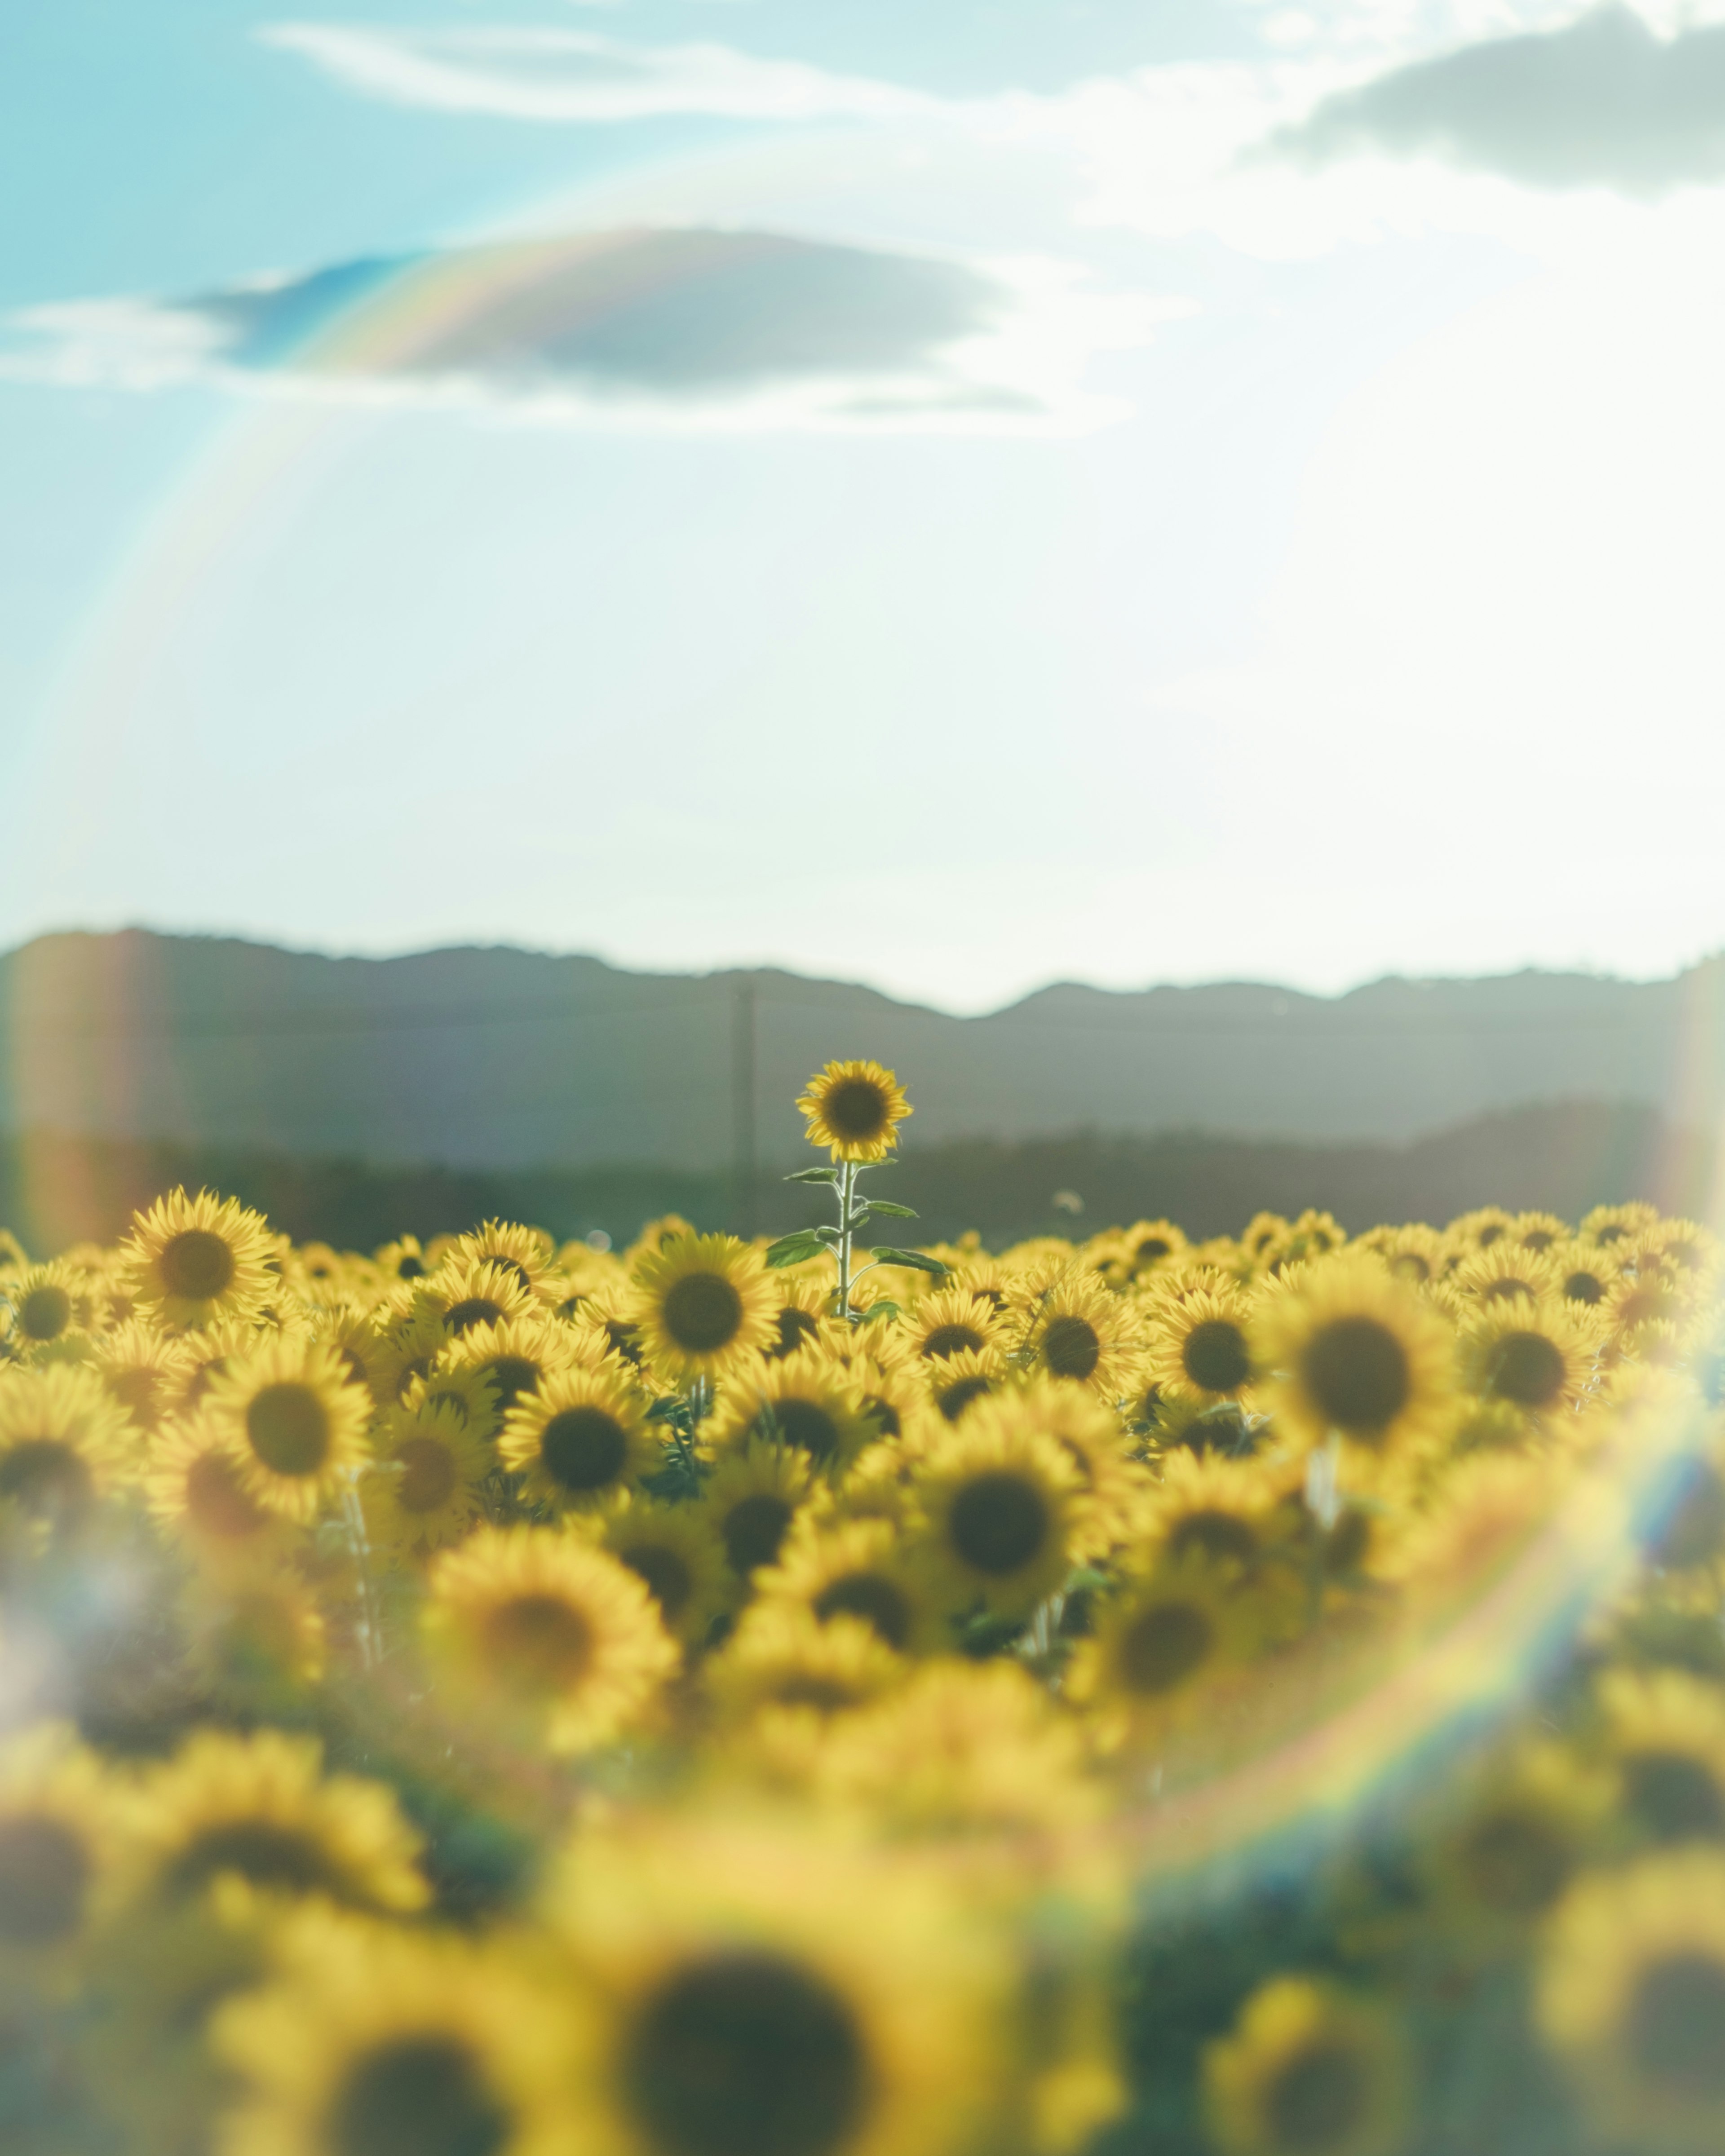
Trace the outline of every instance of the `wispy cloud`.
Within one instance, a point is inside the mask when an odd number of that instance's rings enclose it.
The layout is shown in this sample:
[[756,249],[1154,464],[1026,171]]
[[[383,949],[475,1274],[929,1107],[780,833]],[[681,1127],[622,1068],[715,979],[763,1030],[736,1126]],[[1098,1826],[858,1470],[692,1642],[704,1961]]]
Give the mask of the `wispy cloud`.
[[1106,423],[1125,408],[1087,392],[1083,374],[1097,351],[1146,341],[1180,304],[1099,291],[1068,266],[1037,260],[978,264],[749,231],[630,228],[496,243],[338,264],[176,300],[107,300],[41,308],[13,318],[0,373],[147,389],[189,382],[364,403],[454,404],[544,424],[1067,432]]
[[757,58],[716,43],[646,47],[587,32],[525,28],[406,31],[360,26],[287,22],[259,28],[261,42],[304,57],[346,87],[389,102],[424,108],[545,122],[619,122],[680,115],[782,122],[846,117],[875,121],[911,118],[941,110],[939,101],[896,85],[831,73],[798,61]]

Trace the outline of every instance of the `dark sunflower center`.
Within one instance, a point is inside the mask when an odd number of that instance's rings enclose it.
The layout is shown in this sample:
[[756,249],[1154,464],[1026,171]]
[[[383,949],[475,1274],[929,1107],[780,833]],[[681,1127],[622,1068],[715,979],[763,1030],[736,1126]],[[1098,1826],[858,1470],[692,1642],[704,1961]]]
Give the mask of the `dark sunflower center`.
[[1206,1508],[1192,1511],[1177,1522],[1169,1537],[1169,1550],[1176,1556],[1195,1551],[1210,1558],[1250,1564],[1258,1557],[1258,1537],[1245,1520],[1220,1509]]
[[668,1621],[675,1622],[688,1603],[694,1586],[689,1566],[680,1553],[664,1546],[648,1543],[619,1552],[620,1561],[643,1580]]
[[829,2156],[851,2138],[866,2113],[870,2094],[868,2062],[860,2032],[847,2005],[823,1978],[771,1953],[722,1954],[676,1972],[647,1999],[629,2035],[624,2060],[624,2086],[655,2156]]
[[445,1311],[443,1322],[446,1331],[458,1337],[481,1324],[499,1322],[504,1316],[503,1306],[486,1296],[472,1296],[458,1300]]
[[956,1423],[972,1403],[991,1391],[991,1380],[981,1373],[972,1373],[959,1378],[940,1392],[937,1399],[937,1408],[943,1419],[951,1423]]
[[1564,1358],[1556,1342],[1534,1331],[1517,1331],[1504,1335],[1494,1352],[1489,1389],[1499,1397],[1532,1409],[1549,1405],[1561,1394],[1567,1373]]
[[1307,1346],[1301,1363],[1306,1388],[1323,1419],[1334,1428],[1352,1434],[1369,1435],[1382,1432],[1405,1407],[1410,1394],[1411,1379],[1406,1352],[1389,1327],[1371,1317],[1358,1316],[1335,1319],[1321,1327]]
[[1369,2101],[1369,2087],[1362,2061],[1341,2044],[1318,2042],[1294,2056],[1275,2077],[1267,2093],[1266,2112],[1271,2148],[1290,2156],[1324,2156],[1324,2153],[1348,2146],[1364,2120]]
[[1101,1353],[1101,1340],[1094,1327],[1086,1319],[1072,1313],[1055,1317],[1044,1334],[1042,1353],[1045,1364],[1053,1375],[1080,1380],[1088,1379],[1096,1370]]
[[267,1516],[243,1488],[238,1463],[219,1452],[209,1450],[195,1460],[187,1471],[184,1489],[187,1512],[200,1530],[220,1537],[238,1539],[257,1532],[267,1524]]
[[1530,1284],[1520,1279],[1510,1276],[1503,1276],[1489,1282],[1482,1291],[1481,1300],[1486,1302],[1519,1299],[1532,1300],[1535,1293]]
[[1680,1752],[1650,1749],[1630,1754],[1622,1765],[1627,1809],[1656,1840],[1667,1842],[1717,1837],[1725,1831],[1725,1795],[1716,1776],[1699,1758]]
[[1119,1651],[1120,1668],[1127,1686],[1137,1692],[1153,1695],[1172,1690],[1201,1666],[1211,1651],[1214,1638],[1214,1623],[1203,1609],[1185,1602],[1170,1601],[1155,1604],[1141,1613],[1123,1632]]
[[791,1503],[775,1493],[762,1491],[745,1496],[728,1509],[721,1525],[721,1532],[729,1563],[734,1570],[742,1574],[774,1562],[793,1517]]
[[886,1094],[875,1081],[855,1077],[840,1082],[826,1095],[822,1108],[822,1117],[834,1135],[844,1140],[865,1142],[878,1138],[889,1127],[889,1105]]
[[0,1455],[0,1496],[14,1499],[28,1511],[43,1517],[71,1515],[83,1511],[93,1498],[93,1490],[88,1466],[73,1445],[55,1437],[23,1439]]
[[1574,1867],[1574,1852],[1567,1838],[1552,1823],[1532,1814],[1505,1811],[1486,1815],[1467,1834],[1461,1850],[1463,1868],[1476,1899],[1487,1907],[1521,1914],[1534,1914],[1550,1906],[1568,1882]]
[[836,1420],[824,1407],[814,1401],[793,1397],[782,1399],[772,1404],[772,1414],[784,1440],[822,1461],[829,1459],[839,1449],[840,1434]]
[[1584,1269],[1577,1269],[1566,1277],[1563,1286],[1565,1299],[1589,1305],[1596,1305],[1604,1298],[1604,1284],[1599,1276]]
[[409,1253],[403,1255],[398,1261],[396,1269],[398,1277],[407,1280],[425,1276],[427,1269],[422,1259],[415,1255]]
[[1487,1225],[1480,1231],[1477,1240],[1479,1247],[1482,1250],[1490,1248],[1502,1238],[1507,1230],[1502,1224],[1494,1223]]
[[234,1873],[261,1889],[304,1894],[329,1890],[339,1885],[321,1849],[311,1835],[264,1819],[239,1819],[212,1824],[194,1835],[168,1869],[165,1881],[171,1891],[184,1894],[197,1893],[222,1873]]
[[168,1295],[193,1301],[211,1300],[223,1294],[233,1281],[236,1269],[234,1253],[223,1236],[207,1229],[187,1229],[172,1237],[164,1247],[158,1262],[159,1273]]
[[962,1352],[980,1352],[986,1345],[985,1335],[960,1321],[936,1326],[925,1337],[921,1352],[925,1359],[944,1359]]
[[1143,1238],[1136,1246],[1134,1254],[1137,1261],[1142,1264],[1152,1262],[1171,1255],[1173,1245],[1165,1239],[1157,1235]]
[[333,2156],[495,2156],[511,2137],[510,2117],[465,2045],[452,2035],[427,2034],[398,2037],[363,2053],[349,2067],[331,2104],[325,2144]]
[[1431,1279],[1431,1266],[1424,1255],[1417,1252],[1405,1251],[1397,1254],[1391,1261],[1390,1269],[1396,1276],[1423,1283]]
[[316,1392],[308,1385],[286,1380],[263,1387],[248,1404],[245,1413],[247,1435],[253,1450],[265,1466],[283,1477],[301,1477],[317,1474],[326,1462],[331,1436],[328,1412]]
[[865,1412],[874,1423],[882,1437],[895,1438],[901,1435],[902,1423],[897,1409],[888,1401],[880,1395],[870,1394],[864,1396],[863,1404]]
[[525,1594],[502,1602],[492,1611],[485,1628],[488,1644],[503,1675],[526,1689],[558,1690],[578,1682],[591,1662],[593,1642],[591,1627],[583,1614],[557,1596],[547,1594]]
[[539,1440],[542,1463],[547,1476],[567,1491],[583,1493],[601,1489],[614,1482],[626,1462],[629,1435],[619,1422],[602,1409],[590,1404],[566,1409],[550,1417]]
[[1189,1378],[1203,1390],[1214,1393],[1232,1393],[1245,1384],[1250,1373],[1245,1336],[1240,1327],[1227,1319],[1204,1320],[1191,1328],[1183,1342],[1181,1353],[1182,1365]]
[[785,1307],[777,1314],[778,1341],[767,1352],[768,1360],[783,1360],[819,1334],[819,1321],[811,1314],[796,1307]]
[[731,1281],[716,1273],[694,1272],[676,1280],[665,1296],[662,1312],[665,1327],[676,1347],[686,1354],[707,1354],[721,1351],[734,1339],[742,1323],[742,1301]]
[[1601,1245],[1609,1245],[1624,1238],[1628,1232],[1626,1225],[1621,1223],[1610,1223],[1600,1227],[1594,1237],[1595,1241]]
[[395,1456],[403,1469],[397,1485],[397,1500],[402,1510],[411,1514],[431,1513],[447,1502],[456,1486],[458,1471],[454,1455],[447,1444],[430,1435],[407,1437],[397,1448]]
[[24,1335],[33,1341],[43,1342],[56,1339],[69,1325],[73,1312],[72,1298],[62,1286],[45,1282],[24,1295],[17,1307],[17,1321]]
[[85,1843],[64,1822],[47,1815],[23,1813],[0,1820],[0,1942],[16,1946],[44,1946],[70,1936],[81,1920],[92,1867]]
[[977,1570],[997,1578],[1010,1574],[1032,1561],[1044,1548],[1052,1522],[1042,1493],[1031,1483],[1009,1472],[993,1471],[974,1476],[958,1491],[950,1509],[948,1534],[959,1558]]
[[906,1645],[911,1632],[911,1611],[908,1599],[895,1583],[879,1573],[864,1572],[836,1578],[817,1598],[814,1605],[816,1615],[824,1620],[839,1614],[855,1615],[865,1620],[886,1645],[898,1650]]
[[1716,2104],[1725,2099],[1725,1965],[1708,1955],[1691,1952],[1667,1956],[1648,1967],[1635,1985],[1628,2015],[1628,2051],[1641,2076],[1663,2092]]
[[541,1372],[537,1365],[526,1357],[501,1354],[482,1365],[482,1373],[494,1389],[498,1412],[506,1412],[522,1394],[536,1390]]

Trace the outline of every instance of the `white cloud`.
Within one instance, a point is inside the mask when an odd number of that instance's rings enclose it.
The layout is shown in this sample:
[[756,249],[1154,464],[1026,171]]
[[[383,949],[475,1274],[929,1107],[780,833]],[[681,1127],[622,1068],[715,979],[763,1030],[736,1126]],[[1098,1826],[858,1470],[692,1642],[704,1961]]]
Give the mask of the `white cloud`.
[[424,108],[543,122],[616,122],[680,115],[700,115],[745,121],[795,121],[840,118],[892,121],[938,111],[939,101],[896,85],[834,74],[797,61],[759,59],[715,43],[648,48],[585,32],[521,28],[416,31],[290,22],[263,27],[255,34],[266,44],[302,55],[344,85],[389,102]]

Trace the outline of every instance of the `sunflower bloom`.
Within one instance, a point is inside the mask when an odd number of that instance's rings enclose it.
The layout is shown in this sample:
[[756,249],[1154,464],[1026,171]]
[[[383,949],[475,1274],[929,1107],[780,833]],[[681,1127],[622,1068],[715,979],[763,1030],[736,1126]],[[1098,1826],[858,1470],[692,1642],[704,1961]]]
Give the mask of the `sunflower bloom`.
[[914,1112],[895,1075],[875,1061],[831,1062],[812,1078],[796,1105],[807,1121],[806,1136],[810,1145],[828,1149],[833,1160],[850,1163],[875,1163],[885,1159],[897,1144],[896,1125]]
[[774,1336],[774,1296],[758,1255],[732,1236],[677,1236],[641,1260],[634,1270],[633,1315],[639,1324],[642,1347],[655,1366],[680,1383],[699,1377],[718,1378],[757,1355]]

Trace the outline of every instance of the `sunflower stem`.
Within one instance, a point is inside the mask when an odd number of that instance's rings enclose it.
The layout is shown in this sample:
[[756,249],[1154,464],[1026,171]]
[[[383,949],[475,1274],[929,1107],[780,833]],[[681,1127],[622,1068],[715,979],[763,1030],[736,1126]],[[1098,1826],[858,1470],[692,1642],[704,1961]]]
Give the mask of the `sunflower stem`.
[[851,1268],[854,1228],[852,1215],[858,1168],[855,1163],[847,1161],[843,1164],[839,1188],[839,1219],[838,1317],[846,1322],[855,1322],[850,1301],[852,1281]]
[[347,1537],[358,1573],[360,1614],[357,1633],[362,1666],[368,1671],[375,1669],[381,1658],[381,1640],[371,1571],[371,1553],[358,1486],[358,1471],[348,1476],[342,1492],[341,1510]]

